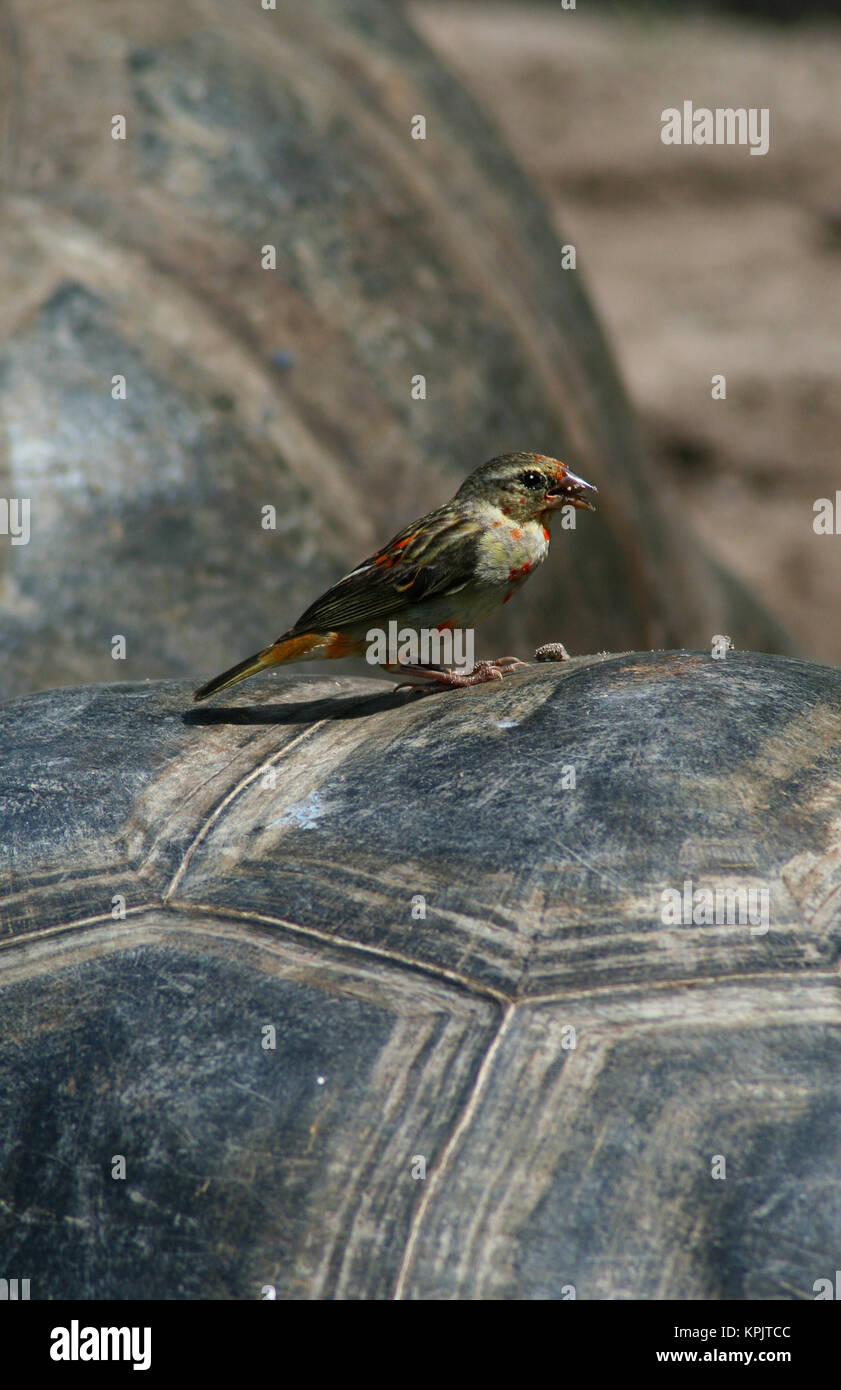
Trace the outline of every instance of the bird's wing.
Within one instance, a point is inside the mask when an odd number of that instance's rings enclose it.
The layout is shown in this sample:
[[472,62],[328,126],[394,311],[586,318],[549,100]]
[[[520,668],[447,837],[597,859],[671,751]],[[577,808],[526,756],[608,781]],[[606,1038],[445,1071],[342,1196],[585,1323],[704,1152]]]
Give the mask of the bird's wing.
[[408,527],[328,590],[304,612],[286,636],[311,631],[332,631],[375,620],[421,600],[457,593],[474,577],[477,554],[478,528],[475,519],[444,507]]

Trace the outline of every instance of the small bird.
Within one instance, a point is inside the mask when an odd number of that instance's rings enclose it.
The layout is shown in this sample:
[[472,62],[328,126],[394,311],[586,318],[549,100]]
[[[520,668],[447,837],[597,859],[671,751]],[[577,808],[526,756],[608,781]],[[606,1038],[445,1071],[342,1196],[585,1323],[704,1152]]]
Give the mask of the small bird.
[[[554,513],[565,505],[595,511],[589,498],[597,489],[572,473],[560,460],[538,454],[520,452],[501,455],[479,466],[468,476],[451,501],[410,525],[320,596],[287,631],[272,644],[207,682],[193,693],[196,701],[205,699],[265,669],[284,663],[365,656],[371,629],[381,630],[390,619],[413,631],[469,629],[510,598],[549,553],[549,524]],[[499,678],[521,662],[510,657],[476,663],[471,672],[401,662],[380,662],[386,671],[422,677],[441,686],[457,687]]]

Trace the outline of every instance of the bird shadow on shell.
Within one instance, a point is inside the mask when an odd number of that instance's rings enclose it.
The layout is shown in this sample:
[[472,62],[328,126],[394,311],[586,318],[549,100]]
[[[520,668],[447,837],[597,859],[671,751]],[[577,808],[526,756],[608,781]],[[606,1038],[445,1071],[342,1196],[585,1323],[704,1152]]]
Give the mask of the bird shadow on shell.
[[[247,725],[284,724],[310,724],[326,721],[337,721],[368,717],[391,709],[400,708],[424,698],[457,693],[449,688],[432,685],[419,685],[413,688],[395,686],[390,690],[378,690],[369,694],[355,693],[280,704],[204,707],[186,710],[181,718],[186,725],[208,725],[231,724]],[[495,681],[470,687],[473,691],[497,687]],[[525,662],[517,674],[521,675],[532,669]],[[514,673],[509,673],[505,678],[507,684]]]
[[223,706],[184,711],[183,722],[189,725],[241,724],[245,725],[286,724],[310,724],[327,720],[346,720],[367,717],[390,709],[403,707],[407,702],[435,692],[402,690],[378,692],[369,696],[331,697],[292,703],[261,705]]

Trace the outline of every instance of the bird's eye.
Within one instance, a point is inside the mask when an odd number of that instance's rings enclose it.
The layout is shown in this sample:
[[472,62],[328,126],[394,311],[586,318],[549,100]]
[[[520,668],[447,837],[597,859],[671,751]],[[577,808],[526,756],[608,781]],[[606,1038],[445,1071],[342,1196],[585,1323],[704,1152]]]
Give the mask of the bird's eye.
[[519,474],[519,481],[528,488],[535,489],[545,487],[545,478],[540,472],[533,470],[528,470]]

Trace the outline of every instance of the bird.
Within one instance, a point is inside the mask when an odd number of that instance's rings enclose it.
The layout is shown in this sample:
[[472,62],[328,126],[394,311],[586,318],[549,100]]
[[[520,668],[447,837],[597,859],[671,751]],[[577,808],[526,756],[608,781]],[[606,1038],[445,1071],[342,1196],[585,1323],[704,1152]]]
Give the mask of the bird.
[[[200,702],[268,668],[293,662],[365,656],[371,649],[371,637],[393,621],[414,632],[468,630],[509,599],[547,557],[550,541],[549,524],[562,507],[596,511],[591,499],[598,489],[573,473],[558,459],[535,453],[517,452],[498,455],[470,473],[451,500],[409,525],[325,592],[276,641],[208,681],[193,693]],[[422,678],[430,689],[465,686],[501,678],[521,662],[511,656],[478,663],[469,671],[389,659],[380,663],[387,672]]]

